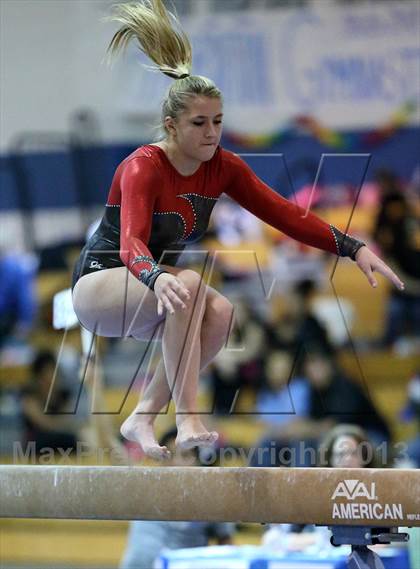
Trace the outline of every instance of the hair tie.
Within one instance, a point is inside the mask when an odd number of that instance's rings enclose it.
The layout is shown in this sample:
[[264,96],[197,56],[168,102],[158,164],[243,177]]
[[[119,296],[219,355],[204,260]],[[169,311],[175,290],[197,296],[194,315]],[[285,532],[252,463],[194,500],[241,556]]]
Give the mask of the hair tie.
[[162,69],[160,70],[166,75],[170,77],[175,80],[178,80],[186,78],[190,76],[190,73],[188,72],[184,72],[180,75],[179,75],[174,72],[170,71],[166,71]]

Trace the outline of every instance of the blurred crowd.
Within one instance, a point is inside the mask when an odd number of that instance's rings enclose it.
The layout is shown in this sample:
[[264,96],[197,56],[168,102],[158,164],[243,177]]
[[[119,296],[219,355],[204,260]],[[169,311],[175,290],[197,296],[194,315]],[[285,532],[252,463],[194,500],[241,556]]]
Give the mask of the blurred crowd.
[[[348,377],[339,364],[340,351],[359,345],[352,336],[350,323],[346,323],[346,302],[340,303],[344,330],[339,330],[337,312],[331,316],[324,309],[318,294],[324,285],[313,268],[310,252],[298,250],[296,257],[307,259],[312,272],[308,275],[292,266],[280,292],[282,309],[277,311],[269,301],[259,302],[255,290],[256,270],[243,270],[218,262],[219,285],[232,300],[235,307],[234,321],[228,343],[207,371],[206,382],[217,415],[229,415],[240,402],[241,394],[252,393],[254,407],[246,410],[259,416],[268,427],[262,445],[271,439],[278,446],[288,446],[291,441],[322,437],[334,425],[344,421],[362,426],[374,440],[390,440],[390,430],[376,409],[364,385]],[[73,362],[66,376],[77,379],[50,391],[52,377],[57,385],[61,364],[66,362],[65,351],[58,356],[58,342],[55,349],[39,342],[43,325],[52,328],[52,310],[38,304],[37,283],[48,255],[17,255],[7,251],[0,251],[0,367],[10,366],[20,347],[29,348],[30,381],[25,385],[21,394],[21,412],[26,435],[30,438],[73,446],[82,418],[72,425],[73,415],[56,417],[81,390],[79,376],[81,356],[73,353]],[[389,289],[383,334],[368,348],[394,352],[399,356],[416,354],[420,345],[420,208],[416,188],[404,186],[390,171],[382,170],[376,174],[377,212],[370,241],[406,283],[405,290]],[[208,238],[227,246],[260,241],[264,237],[256,220],[229,202],[223,203],[216,210]],[[418,409],[413,401],[409,412],[402,415],[407,419],[417,417]],[[416,389],[408,387],[407,397],[410,402]],[[413,461],[418,461],[413,442]]]
[[[233,302],[235,310],[229,342],[206,371],[202,384],[214,412],[213,420],[238,418],[238,411],[264,427],[249,456],[248,465],[277,467],[306,466],[388,467],[399,466],[420,467],[420,364],[406,380],[405,401],[396,420],[415,426],[402,451],[394,446],[392,430],[364,381],[350,376],[341,363],[341,354],[358,346],[364,351],[374,350],[397,357],[414,357],[420,346],[420,208],[416,191],[408,191],[390,171],[380,171],[377,175],[378,208],[370,240],[407,285],[404,291],[388,290],[384,333],[372,343],[361,344],[319,302],[325,258],[318,256],[314,264],[311,253],[295,250],[299,263],[291,264],[280,295],[280,311],[266,300],[259,302],[254,280],[261,277],[225,263],[217,265],[219,285]],[[25,449],[29,443],[38,459],[45,448],[61,450],[71,456],[80,441],[117,448],[116,463],[128,460],[131,451],[118,434],[111,418],[91,415],[92,402],[101,398],[107,387],[101,366],[86,349],[63,349],[62,331],[56,332],[57,341],[43,340],[45,330],[52,327],[52,309],[38,302],[37,284],[42,271],[35,258],[0,250],[0,405],[3,417],[1,427],[4,435],[14,420],[18,427],[14,432]],[[171,548],[205,545],[212,537],[218,543],[230,543],[235,528],[227,524],[189,524],[172,522],[136,522],[131,525],[127,550],[121,568],[141,567],[141,555],[148,568],[164,545]],[[209,237],[224,246],[259,240],[262,234],[252,219],[226,202],[215,215]],[[266,531],[263,542],[280,548],[290,541],[290,535],[302,534],[304,543],[325,542],[325,535],[310,528],[275,526]],[[26,366],[27,378],[18,389],[5,380],[13,367]],[[199,453],[183,456],[176,453],[173,464],[201,464]],[[222,447],[233,444],[223,435],[215,454],[220,457]],[[351,318],[352,309],[342,302],[342,319]],[[119,341],[107,341],[105,350],[118,350]],[[0,452],[10,455],[12,448],[6,438]],[[173,432],[165,435],[163,444],[173,444]],[[380,451],[385,443],[391,450],[385,454]],[[308,270],[303,270],[306,257]]]

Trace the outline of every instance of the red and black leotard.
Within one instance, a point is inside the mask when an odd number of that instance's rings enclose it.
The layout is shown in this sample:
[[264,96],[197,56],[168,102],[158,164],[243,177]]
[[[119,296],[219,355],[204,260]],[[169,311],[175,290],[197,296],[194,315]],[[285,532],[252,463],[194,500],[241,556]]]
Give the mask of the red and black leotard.
[[157,276],[163,271],[159,266],[159,262],[174,266],[180,254],[187,244],[198,240],[206,232],[212,210],[221,194],[225,193],[242,206],[268,224],[301,242],[338,255],[354,257],[356,252],[364,244],[347,235],[279,195],[259,179],[243,160],[233,153],[219,147],[211,160],[202,163],[197,171],[191,176],[183,176],[177,171],[161,148],[154,145],[146,145],[137,149],[118,166],[113,179],[104,216],[97,230],[88,241],[82,252],[73,274],[73,285],[84,274],[103,269],[126,265],[135,277],[152,289]]

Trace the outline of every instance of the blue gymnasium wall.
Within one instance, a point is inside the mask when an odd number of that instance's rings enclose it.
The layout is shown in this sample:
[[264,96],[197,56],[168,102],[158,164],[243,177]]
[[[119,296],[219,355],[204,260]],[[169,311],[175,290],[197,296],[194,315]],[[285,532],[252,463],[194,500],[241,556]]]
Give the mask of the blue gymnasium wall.
[[[86,148],[76,157],[69,152],[57,152],[25,154],[19,161],[26,176],[29,198],[29,207],[35,209],[75,207],[80,203],[78,193],[85,205],[104,204],[114,171],[119,162],[135,149],[132,145],[111,145],[98,148]],[[372,180],[376,171],[385,167],[392,170],[403,180],[409,181],[420,161],[420,127],[402,129],[389,140],[374,147],[352,149],[352,152],[367,153],[371,155],[367,171],[366,181]],[[260,150],[261,153],[283,153],[295,191],[305,184],[313,183],[323,153],[335,154],[339,152],[323,145],[315,138],[300,135],[292,137],[278,145]],[[321,174],[321,182],[325,184],[352,184],[357,187],[367,163],[366,158],[359,157],[336,157],[327,160]],[[287,174],[279,159],[253,157],[246,159],[258,175],[283,195],[289,196],[293,190],[288,182]],[[11,167],[11,158],[3,155],[0,159],[0,184],[1,190],[0,211],[18,210],[20,208],[14,171]],[[251,151],[224,142],[224,147],[240,153]]]

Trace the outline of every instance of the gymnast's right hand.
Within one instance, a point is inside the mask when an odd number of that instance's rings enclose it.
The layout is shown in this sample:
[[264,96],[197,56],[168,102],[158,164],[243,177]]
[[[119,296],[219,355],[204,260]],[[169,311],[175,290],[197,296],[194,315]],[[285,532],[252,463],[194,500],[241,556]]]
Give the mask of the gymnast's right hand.
[[186,305],[184,301],[188,301],[190,297],[190,293],[181,280],[176,277],[176,276],[169,273],[162,273],[157,278],[154,285],[154,291],[158,300],[157,311],[160,317],[163,313],[164,307],[170,314],[174,314],[176,308],[186,309]]

